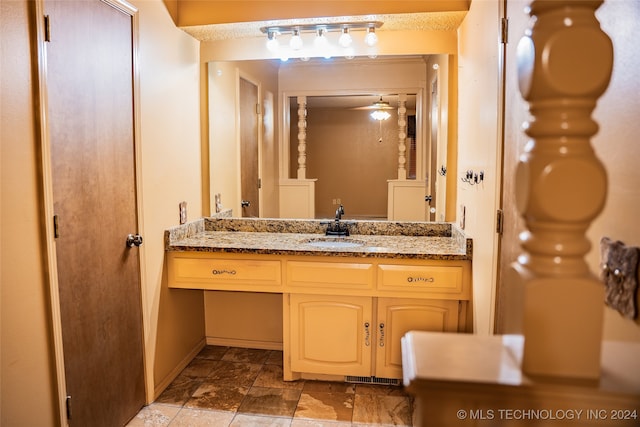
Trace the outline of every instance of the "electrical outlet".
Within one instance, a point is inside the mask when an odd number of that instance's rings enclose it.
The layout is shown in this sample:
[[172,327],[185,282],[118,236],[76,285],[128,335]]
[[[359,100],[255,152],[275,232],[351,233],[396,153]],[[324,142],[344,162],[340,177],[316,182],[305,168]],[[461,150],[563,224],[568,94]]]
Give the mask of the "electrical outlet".
[[184,200],[183,202],[179,203],[179,223],[184,225],[187,221],[187,204]]

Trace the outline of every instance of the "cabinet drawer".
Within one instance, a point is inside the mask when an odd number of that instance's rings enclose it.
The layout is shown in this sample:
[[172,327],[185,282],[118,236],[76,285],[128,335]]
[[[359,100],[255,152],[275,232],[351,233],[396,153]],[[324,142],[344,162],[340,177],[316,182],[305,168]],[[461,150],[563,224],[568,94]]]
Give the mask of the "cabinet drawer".
[[253,290],[267,292],[271,290],[281,292],[281,261],[263,260],[238,259],[195,258],[183,257],[171,257],[168,264],[169,282],[170,287],[207,289],[214,290]]
[[421,293],[431,298],[435,296],[444,296],[450,298],[453,296],[462,299],[463,289],[463,266],[414,266],[392,265],[378,265],[378,290],[383,291],[412,293]]
[[373,289],[374,276],[374,268],[372,264],[358,263],[341,263],[311,262],[291,261],[287,263],[286,272],[286,284],[289,292],[295,292],[296,288],[306,292],[312,289],[321,293],[330,289],[333,294],[339,293],[342,290],[369,290]]

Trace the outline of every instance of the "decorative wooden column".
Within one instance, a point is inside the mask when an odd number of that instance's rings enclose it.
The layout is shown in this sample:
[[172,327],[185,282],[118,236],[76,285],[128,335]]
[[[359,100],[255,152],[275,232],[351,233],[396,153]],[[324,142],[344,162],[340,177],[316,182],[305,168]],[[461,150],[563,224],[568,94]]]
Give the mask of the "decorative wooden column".
[[406,147],[407,129],[406,106],[407,94],[400,94],[398,100],[398,176],[398,180],[405,180],[407,175],[406,168]]
[[306,134],[307,120],[306,122],[307,112],[306,106],[307,104],[307,100],[306,96],[297,96],[298,108],[298,162],[297,179],[306,179]]
[[590,146],[590,138],[598,131],[598,124],[590,117],[597,101],[608,85],[612,71],[613,49],[610,39],[601,29],[594,12],[603,2],[599,0],[562,2],[537,0],[531,3],[532,28],[519,43],[517,57],[520,91],[529,104],[531,118],[525,126],[525,133],[531,138],[516,171],[516,203],[528,230],[521,235],[521,245],[524,251],[514,266],[522,282],[525,296],[523,319],[524,347],[523,370],[528,374],[589,379],[599,378],[604,303],[603,286],[590,271],[584,257],[592,246],[585,235],[589,225],[601,212],[605,204],[607,182],[606,171]]

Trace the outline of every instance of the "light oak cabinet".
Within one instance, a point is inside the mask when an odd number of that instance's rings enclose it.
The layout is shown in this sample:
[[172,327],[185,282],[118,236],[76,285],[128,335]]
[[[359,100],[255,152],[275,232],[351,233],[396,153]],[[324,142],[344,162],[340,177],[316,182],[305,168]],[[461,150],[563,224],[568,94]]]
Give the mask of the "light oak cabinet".
[[291,369],[296,372],[301,372],[332,375],[349,375],[366,376],[370,375],[371,361],[372,330],[374,326],[372,320],[372,301],[371,297],[294,294],[290,296],[290,308],[291,312],[290,325],[291,340],[290,345]]
[[279,256],[275,255],[192,252],[170,252],[167,257],[169,286],[173,288],[279,293],[283,295],[282,314],[284,364],[283,369],[285,381],[300,378],[339,379],[345,376],[389,378],[402,378],[401,338],[409,331],[471,332],[471,262],[466,260],[435,260],[317,256]]
[[401,337],[410,330],[447,332],[456,332],[458,328],[458,311],[460,305],[458,301],[394,298],[377,298],[354,296],[337,296],[294,294],[290,296],[290,343],[291,371],[303,373],[384,378],[402,378]]
[[402,363],[401,338],[409,331],[457,332],[460,302],[455,300],[406,299],[402,298],[378,298],[378,305],[376,321],[375,362],[375,371],[372,375],[383,378],[402,378]]
[[281,261],[276,259],[249,257],[237,254],[218,254],[214,256],[205,252],[169,252],[167,265],[169,288],[239,291],[274,292],[282,292],[282,286]]

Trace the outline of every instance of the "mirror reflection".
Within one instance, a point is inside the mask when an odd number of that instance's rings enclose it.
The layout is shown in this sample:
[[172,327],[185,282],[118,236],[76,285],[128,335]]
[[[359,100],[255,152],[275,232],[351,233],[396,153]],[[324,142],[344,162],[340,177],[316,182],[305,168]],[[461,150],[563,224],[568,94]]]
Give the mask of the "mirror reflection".
[[[447,158],[447,130],[452,111],[448,102],[449,55],[438,55],[302,62],[256,61],[216,61],[208,64],[209,108],[209,189],[212,214],[218,205],[213,202],[215,195],[221,195],[223,208],[232,208],[234,216],[250,216],[292,218],[331,218],[340,204],[345,206],[345,218],[358,219],[447,221],[447,205],[456,207],[453,198],[446,200],[447,189],[445,171],[451,171],[456,159]],[[256,160],[247,167],[245,147],[249,139],[256,139]],[[251,88],[250,101],[246,101],[243,87]],[[248,196],[246,189],[252,186],[258,196]],[[377,120],[370,115],[377,110],[384,116]],[[381,110],[380,102],[389,106]],[[255,108],[254,95],[260,108]]]
[[[406,95],[403,105],[406,110],[401,119],[405,122],[399,125],[399,94],[369,94],[306,97],[306,177],[315,179],[315,218],[329,218],[340,204],[345,207],[345,219],[387,219],[387,204],[388,182],[398,178],[398,166],[400,133],[404,133],[404,154],[406,179],[416,180],[416,93]],[[298,110],[300,106],[296,97],[290,97],[290,153],[298,153]],[[289,178],[297,178],[298,156],[291,155],[289,167]]]

